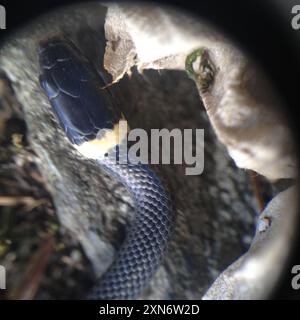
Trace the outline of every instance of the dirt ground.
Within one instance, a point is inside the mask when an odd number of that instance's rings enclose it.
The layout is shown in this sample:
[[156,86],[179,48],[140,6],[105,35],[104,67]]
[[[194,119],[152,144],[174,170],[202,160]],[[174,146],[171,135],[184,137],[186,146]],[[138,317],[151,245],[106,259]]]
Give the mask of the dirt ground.
[[0,262],[7,270],[6,291],[0,291],[1,299],[28,299],[79,298],[83,289],[91,285],[93,278],[93,272],[89,272],[89,263],[77,241],[71,238],[59,224],[47,186],[36,166],[36,157],[28,143],[26,128],[22,111],[22,107],[15,98],[13,90],[5,76],[1,74],[0,79]]

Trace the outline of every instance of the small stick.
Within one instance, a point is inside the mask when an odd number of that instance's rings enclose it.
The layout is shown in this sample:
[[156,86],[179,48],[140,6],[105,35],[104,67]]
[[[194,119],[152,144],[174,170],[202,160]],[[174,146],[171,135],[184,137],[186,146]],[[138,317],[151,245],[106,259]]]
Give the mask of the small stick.
[[249,174],[250,179],[254,195],[256,199],[258,206],[260,212],[262,212],[265,206],[265,202],[262,196],[262,194],[258,179],[258,174],[252,171],[250,171]]
[[26,207],[29,211],[36,207],[44,203],[45,201],[44,199],[40,199],[38,200],[33,198],[29,196],[0,196],[0,206],[8,206],[25,205]]
[[14,290],[12,294],[9,295],[9,298],[20,300],[33,300],[39,288],[41,281],[43,275],[48,264],[48,262],[54,247],[54,239],[52,234],[46,241],[42,244],[34,255],[29,265],[25,271],[24,276],[19,287]]

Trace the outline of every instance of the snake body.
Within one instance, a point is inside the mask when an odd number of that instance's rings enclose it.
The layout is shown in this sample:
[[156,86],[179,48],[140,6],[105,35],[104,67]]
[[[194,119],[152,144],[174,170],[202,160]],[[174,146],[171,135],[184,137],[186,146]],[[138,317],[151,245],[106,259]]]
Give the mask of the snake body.
[[121,182],[127,189],[133,197],[135,205],[135,217],[128,229],[124,242],[119,250],[116,258],[105,274],[100,278],[86,297],[92,299],[135,299],[141,294],[157,270],[165,254],[172,227],[174,216],[169,198],[158,177],[147,165],[121,161],[121,157],[128,157],[119,152],[119,146],[111,142],[119,122],[122,116],[116,105],[112,95],[107,89],[102,89],[105,85],[104,80],[97,73],[92,65],[70,41],[56,38],[45,41],[40,44],[39,54],[40,68],[40,83],[64,132],[73,146],[74,146],[86,156],[93,159],[102,168]]

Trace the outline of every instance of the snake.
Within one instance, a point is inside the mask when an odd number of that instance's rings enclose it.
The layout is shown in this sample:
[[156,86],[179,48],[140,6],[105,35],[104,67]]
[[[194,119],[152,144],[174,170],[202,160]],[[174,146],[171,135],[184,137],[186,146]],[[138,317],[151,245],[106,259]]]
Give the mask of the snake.
[[160,266],[165,256],[174,225],[175,216],[170,197],[158,176],[147,164],[139,163],[133,163],[129,158],[127,153],[120,152],[122,144],[128,133],[120,134],[119,126],[124,117],[112,92],[107,86],[103,76],[98,72],[93,64],[75,45],[71,40],[61,37],[55,37],[41,41],[38,46],[39,69],[39,82],[42,90],[46,96],[61,129],[72,146],[86,159],[93,162],[113,178],[123,184],[133,198],[135,212],[133,221],[128,225],[125,238],[117,252],[116,257],[102,276],[96,280],[89,292],[84,294],[84,299],[109,300],[122,300],[137,299],[145,290]]

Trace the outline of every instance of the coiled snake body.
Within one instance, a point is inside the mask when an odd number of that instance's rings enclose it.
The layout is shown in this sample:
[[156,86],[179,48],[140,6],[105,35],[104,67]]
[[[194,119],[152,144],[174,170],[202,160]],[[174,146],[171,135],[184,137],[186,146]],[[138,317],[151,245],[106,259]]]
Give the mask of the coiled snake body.
[[115,144],[119,122],[122,117],[110,92],[106,89],[101,89],[106,85],[89,62],[71,42],[64,39],[51,39],[40,44],[39,56],[41,73],[40,78],[40,84],[47,96],[60,124],[71,143],[85,156],[93,159],[103,168],[124,184],[135,200],[135,218],[128,230],[123,244],[119,250],[118,255],[107,271],[87,296],[92,299],[133,299],[138,297],[158,268],[165,253],[172,226],[173,214],[168,196],[155,173],[149,169],[147,165],[121,162],[123,156],[119,151],[119,147]]

